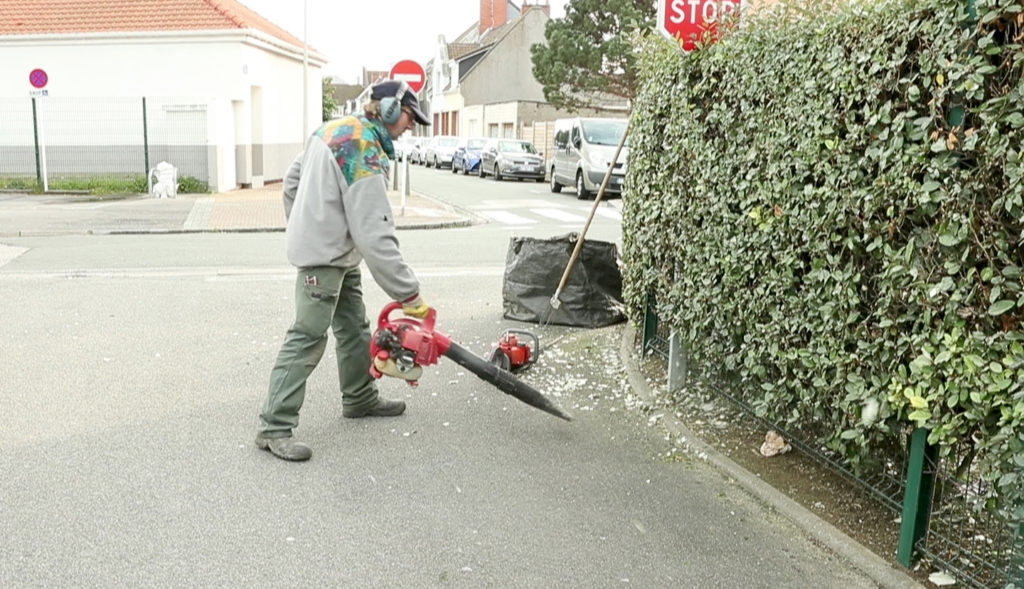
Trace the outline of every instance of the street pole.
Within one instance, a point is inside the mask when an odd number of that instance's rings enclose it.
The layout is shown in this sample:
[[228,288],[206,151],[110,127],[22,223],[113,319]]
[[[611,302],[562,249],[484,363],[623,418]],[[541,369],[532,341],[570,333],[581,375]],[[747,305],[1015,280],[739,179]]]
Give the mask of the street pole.
[[308,0],[303,0],[303,94],[303,109],[302,132],[300,140],[304,145],[306,135],[309,131],[308,118],[308,105],[309,101],[308,94],[308,11]]

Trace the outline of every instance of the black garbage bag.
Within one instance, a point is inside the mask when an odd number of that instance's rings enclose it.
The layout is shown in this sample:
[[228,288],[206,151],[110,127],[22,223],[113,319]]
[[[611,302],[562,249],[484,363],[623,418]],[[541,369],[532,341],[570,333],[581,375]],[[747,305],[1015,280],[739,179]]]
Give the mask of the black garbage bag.
[[507,255],[503,286],[504,317],[520,321],[586,327],[602,327],[626,320],[622,302],[622,279],[618,250],[614,243],[591,240],[585,240],[578,258],[559,297],[560,305],[556,310],[550,303],[580,236],[576,233],[547,239],[511,237]]

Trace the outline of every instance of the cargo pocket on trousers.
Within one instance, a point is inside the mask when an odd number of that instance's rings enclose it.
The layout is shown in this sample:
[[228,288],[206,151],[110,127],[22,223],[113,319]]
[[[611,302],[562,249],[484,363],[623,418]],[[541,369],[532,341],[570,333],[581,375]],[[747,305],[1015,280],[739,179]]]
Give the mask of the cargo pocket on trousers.
[[323,286],[311,284],[304,284],[303,286],[307,296],[313,302],[330,304],[333,308],[337,298],[337,294],[334,290],[323,287]]
[[325,334],[330,327],[337,299],[337,293],[333,290],[319,285],[307,283],[303,285],[304,300],[299,305],[297,316],[296,327],[301,331],[315,337],[319,337]]

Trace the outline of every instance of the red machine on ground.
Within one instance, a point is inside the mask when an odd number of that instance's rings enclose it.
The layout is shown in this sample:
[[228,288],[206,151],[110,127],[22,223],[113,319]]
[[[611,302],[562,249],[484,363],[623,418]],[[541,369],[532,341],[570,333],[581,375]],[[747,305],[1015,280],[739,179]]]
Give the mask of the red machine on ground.
[[[530,347],[515,339],[515,333],[528,334],[539,348],[536,337],[529,333],[512,330],[506,332],[492,355],[496,363],[488,362],[454,342],[447,336],[435,330],[436,311],[432,308],[423,321],[408,317],[390,319],[391,312],[401,309],[401,303],[393,302],[384,307],[378,319],[378,327],[371,340],[371,375],[376,378],[386,375],[404,379],[412,386],[416,386],[425,366],[436,364],[442,356],[447,356],[480,378],[492,384],[504,392],[534,407],[568,421],[571,417],[537,390],[516,378],[509,370],[522,368],[532,364]],[[507,360],[508,370],[504,365]]]

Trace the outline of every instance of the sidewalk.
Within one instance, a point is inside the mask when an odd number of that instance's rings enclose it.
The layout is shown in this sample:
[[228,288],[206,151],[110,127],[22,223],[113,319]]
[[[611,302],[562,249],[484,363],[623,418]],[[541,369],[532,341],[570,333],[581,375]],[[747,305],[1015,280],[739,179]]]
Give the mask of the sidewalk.
[[[0,237],[37,236],[67,234],[106,234],[281,231],[286,227],[280,182],[257,189],[241,189],[209,195],[181,195],[172,199],[156,199],[143,195],[108,198],[77,195],[50,194],[0,193]],[[437,200],[415,193],[410,194],[403,203],[400,194],[392,191],[389,195],[397,229],[417,229],[463,227],[472,224],[468,216]]]

